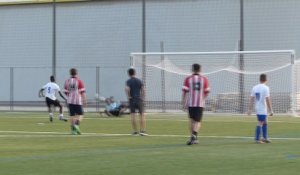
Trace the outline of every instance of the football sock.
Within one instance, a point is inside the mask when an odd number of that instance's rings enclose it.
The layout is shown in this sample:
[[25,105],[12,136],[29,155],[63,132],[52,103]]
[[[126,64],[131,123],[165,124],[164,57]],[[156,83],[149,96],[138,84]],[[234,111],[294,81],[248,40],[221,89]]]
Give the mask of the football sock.
[[262,129],[263,138],[266,139],[267,139],[267,135],[268,125],[267,124],[263,124]]
[[49,117],[53,118],[51,117],[53,117],[53,113],[49,113]]
[[198,132],[194,131],[192,133],[192,137],[197,138]]
[[263,127],[259,126],[256,126],[256,133],[255,131],[256,135],[255,139],[257,142],[260,138],[261,128]]

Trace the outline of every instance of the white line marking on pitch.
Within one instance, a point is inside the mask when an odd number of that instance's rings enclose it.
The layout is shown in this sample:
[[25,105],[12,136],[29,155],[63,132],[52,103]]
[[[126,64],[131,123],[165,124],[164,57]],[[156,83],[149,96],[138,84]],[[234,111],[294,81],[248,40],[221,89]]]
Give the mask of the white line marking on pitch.
[[[0,133],[14,133],[16,134],[0,135],[0,138],[13,137],[25,137],[29,138],[38,137],[77,137],[73,135],[69,135],[71,134],[67,132],[40,132],[22,131],[0,131]],[[105,137],[124,136],[131,136],[131,134],[119,134],[101,133],[84,133],[78,137]],[[201,135],[198,137],[203,138],[210,138],[229,139],[253,139],[253,137],[243,136],[215,136]],[[186,138],[190,136],[185,135],[166,135],[152,134],[148,136],[145,137],[177,137]],[[269,139],[276,140],[289,140],[300,141],[300,138],[278,138],[274,137]]]

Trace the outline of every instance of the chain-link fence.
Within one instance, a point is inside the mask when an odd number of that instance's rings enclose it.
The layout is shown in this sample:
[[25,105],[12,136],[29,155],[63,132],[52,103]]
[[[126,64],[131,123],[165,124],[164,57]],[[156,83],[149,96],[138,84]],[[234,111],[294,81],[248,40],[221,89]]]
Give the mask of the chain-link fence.
[[[43,101],[37,97],[37,93],[41,86],[47,82],[50,75],[55,75],[58,83],[61,87],[68,74],[69,67],[77,67],[80,75],[87,86],[87,95],[92,104],[94,93],[100,93],[104,96],[113,96],[122,101],[126,101],[124,90],[124,83],[127,78],[126,71],[130,65],[129,56],[131,52],[158,52],[162,51],[169,52],[254,50],[272,50],[293,49],[297,53],[300,49],[300,20],[300,0],[213,0],[209,1],[197,0],[92,0],[94,1],[71,2],[58,3],[54,1],[46,3],[21,5],[17,4],[12,5],[0,4],[0,58],[1,62],[0,75],[2,85],[0,96],[0,110],[35,110],[42,109]],[[157,108],[169,106],[173,108],[173,104],[167,105],[162,102],[158,102]],[[98,110],[99,104],[95,103],[93,109]]]

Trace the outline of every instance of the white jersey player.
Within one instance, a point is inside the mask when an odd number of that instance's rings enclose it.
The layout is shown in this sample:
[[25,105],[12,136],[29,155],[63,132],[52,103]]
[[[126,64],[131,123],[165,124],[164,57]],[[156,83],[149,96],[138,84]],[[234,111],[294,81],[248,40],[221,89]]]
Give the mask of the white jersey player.
[[[273,113],[270,96],[270,92],[269,88],[266,84],[267,80],[267,78],[266,74],[261,74],[260,77],[260,83],[253,87],[252,92],[251,90],[250,105],[248,115],[250,115],[253,108],[253,104],[255,103],[255,109],[257,116],[258,123],[256,127],[255,138],[255,142],[258,143],[270,143],[270,140],[268,140],[268,133],[267,135],[268,130],[267,115],[269,110],[271,117]],[[260,138],[260,134],[262,130],[263,139],[261,141]]]
[[52,107],[59,107],[59,120],[66,121],[68,120],[63,117],[63,107],[60,103],[58,99],[56,97],[56,93],[60,93],[58,94],[65,100],[66,100],[65,98],[60,91],[60,87],[55,83],[55,79],[54,76],[50,76],[50,82],[45,85],[40,89],[39,93],[39,97],[45,97],[46,104],[48,108],[50,122],[53,122],[53,114]]

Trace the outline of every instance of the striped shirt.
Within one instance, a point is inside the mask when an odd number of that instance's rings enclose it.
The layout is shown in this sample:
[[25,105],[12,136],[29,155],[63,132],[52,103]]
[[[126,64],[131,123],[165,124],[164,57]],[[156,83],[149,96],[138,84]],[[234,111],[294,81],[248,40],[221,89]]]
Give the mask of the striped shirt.
[[205,99],[210,90],[208,80],[207,78],[201,75],[197,74],[195,74],[188,76],[184,81],[184,83],[182,89],[185,93],[189,93],[188,97],[187,102],[186,101],[188,107],[204,107],[205,105]]
[[68,98],[67,99],[67,103],[69,104],[82,105],[82,98],[81,94],[84,93],[85,93],[85,88],[83,83],[79,78],[75,77],[71,77],[65,81],[64,87],[64,91]]

